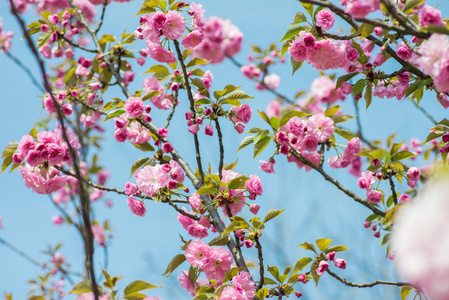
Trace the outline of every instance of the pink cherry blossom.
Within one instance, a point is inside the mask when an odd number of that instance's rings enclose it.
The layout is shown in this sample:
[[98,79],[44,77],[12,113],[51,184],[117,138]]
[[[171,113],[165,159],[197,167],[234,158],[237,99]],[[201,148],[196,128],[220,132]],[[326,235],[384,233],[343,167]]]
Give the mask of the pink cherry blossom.
[[199,195],[195,193],[193,193],[188,199],[188,201],[191,206],[194,210],[199,210],[201,208],[202,204],[202,203],[201,199]]
[[204,38],[203,33],[198,30],[195,30],[193,31],[184,37],[181,43],[184,47],[188,50],[192,49],[198,45],[202,42]]
[[170,179],[167,173],[163,170],[161,165],[157,164],[159,165],[153,166],[149,165],[140,170],[136,182],[140,190],[150,197],[157,194],[159,189],[165,187]]
[[326,9],[319,11],[316,15],[316,22],[317,26],[321,27],[325,30],[327,31],[327,30],[331,29],[335,22],[335,17],[333,12],[328,9]]
[[165,20],[161,27],[163,35],[172,40],[179,39],[182,35],[185,30],[185,22],[183,17],[181,13],[177,11],[171,10],[165,15]]
[[210,255],[208,259],[208,263],[203,267],[203,270],[209,280],[214,280],[222,281],[223,277],[227,270],[229,270],[233,261],[232,255],[231,255],[230,251],[224,248],[218,247],[211,247]]
[[321,260],[323,261],[320,261],[319,265],[316,270],[316,274],[319,274],[317,275],[322,276],[329,267],[329,265],[325,260]]
[[207,264],[211,261],[210,260],[212,253],[211,247],[202,241],[200,240],[194,240],[189,243],[189,244],[186,249],[184,254],[188,263],[193,266],[197,267],[202,268]]
[[128,205],[132,213],[133,213],[138,216],[142,216],[141,217],[145,216],[146,210],[146,208],[143,202],[132,197],[128,197],[127,202]]
[[144,104],[143,100],[139,97],[131,97],[129,98],[128,98],[124,106],[124,108],[128,114],[128,118],[136,118],[142,115],[142,114],[144,110]]
[[158,43],[154,43],[150,41],[146,42],[148,48],[148,52],[149,56],[159,62],[171,64],[175,62],[176,58],[173,52],[167,50],[159,44]]
[[344,259],[338,258],[339,259],[335,259],[334,263],[337,268],[344,269],[346,268],[346,261]]
[[318,140],[318,142],[322,143],[324,142],[332,136],[334,129],[333,122],[334,124],[333,120],[328,117],[325,117],[324,114],[316,114],[309,118],[307,122],[307,126],[308,130],[315,130]]

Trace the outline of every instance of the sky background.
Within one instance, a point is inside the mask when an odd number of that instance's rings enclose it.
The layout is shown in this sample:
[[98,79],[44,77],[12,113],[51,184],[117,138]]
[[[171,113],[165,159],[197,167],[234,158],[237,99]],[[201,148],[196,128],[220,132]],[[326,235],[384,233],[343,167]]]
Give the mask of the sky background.
[[[225,147],[225,164],[240,159],[235,170],[243,174],[257,174],[264,182],[264,195],[255,202],[261,205],[259,216],[263,217],[271,208],[287,209],[281,216],[269,223],[262,239],[266,264],[285,268],[310,253],[297,246],[301,242],[327,237],[334,240],[333,244],[345,244],[352,250],[337,255],[349,262],[345,271],[333,268],[340,276],[356,282],[370,282],[378,279],[399,280],[392,262],[385,258],[385,248],[380,248],[380,240],[373,237],[372,231],[363,228],[363,222],[370,213],[366,208],[358,205],[312,171],[307,173],[286,162],[285,157],[278,157],[274,175],[260,171],[258,161],[268,159],[274,150],[272,144],[256,159],[252,158],[252,145],[237,153],[238,143],[245,137],[237,134],[230,123],[222,120]],[[113,238],[108,240],[108,273],[114,276],[124,276],[119,285],[121,289],[133,280],[144,280],[164,287],[147,293],[151,296],[157,295],[164,299],[191,299],[176,280],[181,270],[189,268],[186,263],[179,268],[168,278],[161,276],[172,257],[181,252],[179,234],[189,237],[176,219],[177,213],[168,205],[146,202],[147,214],[144,218],[133,215],[127,207],[126,197],[110,193],[94,204],[97,219],[102,222],[108,218],[114,231]],[[0,237],[14,245],[38,261],[49,261],[48,257],[41,252],[49,246],[64,243],[60,250],[75,270],[82,271],[83,249],[79,234],[67,225],[55,227],[50,218],[58,213],[47,196],[35,194],[24,186],[21,175],[16,171],[8,175],[7,171],[0,175],[0,212],[4,226],[0,231]],[[265,47],[280,40],[287,30],[297,11],[303,9],[297,1],[222,1],[208,0],[203,3],[207,17],[214,16],[229,18],[244,34],[242,51],[235,58],[246,65],[251,43]],[[35,122],[46,115],[37,89],[23,71],[4,55],[0,54],[0,91],[2,106],[0,113],[0,150],[4,149],[10,141],[18,141],[33,128]],[[384,99],[375,98],[368,112],[364,108],[364,101],[359,102],[364,134],[370,140],[382,139],[396,132],[396,142],[409,141],[412,136],[423,141],[432,125],[408,100]],[[146,155],[127,143],[119,144],[113,138],[113,125],[110,121],[106,126],[102,151],[91,152],[100,155],[100,164],[111,171],[111,176],[106,185],[122,189],[129,176],[132,162]],[[25,299],[29,288],[26,282],[34,278],[43,271],[0,244],[0,294],[13,293],[13,299]],[[349,288],[325,274],[317,289],[313,283],[297,286],[306,299],[346,299],[400,299],[399,288],[377,287],[368,290]],[[247,128],[256,127],[267,128],[257,114],[257,110],[264,110],[274,96],[255,90],[253,82],[244,78],[235,66],[227,60],[224,64],[203,67],[214,73],[213,90],[222,90],[227,84],[242,85],[242,89],[255,98],[248,101],[253,110],[253,117]],[[113,3],[109,6],[101,33],[133,32],[138,25],[138,17],[131,18],[139,9],[140,1],[129,3]],[[170,126],[170,140],[181,155],[194,167],[193,139],[186,126],[184,116],[188,100],[181,90],[181,103]],[[298,90],[307,90],[319,73],[306,64],[291,77],[291,65],[278,63],[272,70],[283,78],[277,91],[292,98]],[[11,53],[22,61],[39,78],[36,62],[26,47],[6,1],[0,1],[0,14],[3,18],[3,30],[15,32]],[[200,138],[203,165],[211,164],[212,170],[218,170],[217,137],[208,137],[201,133]],[[448,113],[437,102],[433,93],[427,93],[420,104],[439,121]],[[356,186],[357,179],[345,170],[331,170],[325,167],[332,176],[364,198],[364,192]],[[135,65],[136,78],[130,86],[131,90],[139,90],[146,75],[142,75],[153,63],[148,59],[144,66]],[[104,255],[101,248],[97,246],[95,257],[97,274],[105,266]],[[154,109],[151,114],[157,126],[163,124],[168,112]],[[344,114],[355,114],[352,100],[349,96],[342,105]],[[110,88],[104,97],[105,101],[113,97],[124,98],[120,91]],[[257,262],[256,249],[243,249],[245,258]],[[427,1],[432,5],[440,4],[440,10],[444,13],[449,8],[446,1]],[[24,15],[29,22],[37,17],[32,10]],[[144,47],[144,42],[137,41],[131,49],[138,50]],[[105,199],[113,200],[114,208],[105,208]],[[345,25],[337,22],[332,31],[336,32]],[[344,126],[355,129],[355,121],[350,121]],[[251,214],[244,208],[243,217],[251,218]],[[337,71],[325,71],[329,75]],[[394,64],[386,69],[393,70]],[[253,273],[258,278],[256,269]]]

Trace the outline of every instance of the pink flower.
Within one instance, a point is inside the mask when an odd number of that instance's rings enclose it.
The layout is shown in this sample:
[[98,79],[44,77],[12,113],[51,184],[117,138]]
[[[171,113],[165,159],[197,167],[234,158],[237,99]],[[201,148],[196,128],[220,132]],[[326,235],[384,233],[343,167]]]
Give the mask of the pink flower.
[[235,106],[231,108],[230,112],[236,114],[232,116],[232,119],[235,123],[240,122],[246,124],[250,121],[252,113],[251,107],[249,105],[245,104],[246,105]]
[[408,194],[403,194],[399,197],[399,201],[402,202],[408,202],[410,198]]
[[203,33],[198,30],[194,30],[186,36],[183,39],[181,43],[184,47],[188,50],[192,49],[201,43],[203,39],[204,38]]
[[335,22],[335,17],[333,11],[332,13],[329,9],[325,9],[320,11],[316,14],[316,22],[317,26],[321,27],[325,30],[327,31],[327,30],[331,29]]
[[369,190],[371,191],[367,191],[366,196],[367,194],[367,200],[373,203],[380,203],[382,200],[383,192],[376,190]]
[[149,54],[151,58],[155,59],[156,61],[171,64],[175,62],[176,58],[173,52],[167,50],[163,47],[160,44],[147,41],[148,53]]
[[211,250],[210,255],[208,259],[208,263],[203,267],[203,270],[209,280],[214,280],[222,281],[223,277],[227,270],[229,270],[233,261],[232,255],[231,255],[230,251],[224,248],[218,247],[212,247]]
[[201,199],[199,195],[195,193],[193,193],[188,199],[188,201],[191,206],[194,210],[199,210],[201,208],[202,204],[202,203]]
[[346,4],[346,8],[345,12],[352,16],[354,18],[363,18],[369,13],[377,10],[380,9],[380,4],[379,0],[353,0],[351,1],[347,1]]
[[316,114],[309,118],[307,122],[307,127],[308,131],[311,130],[315,130],[317,135],[318,141],[318,142],[322,143],[324,142],[332,136],[334,129],[333,122],[334,124],[333,120],[328,117],[325,117],[324,114],[320,113],[321,114]]
[[181,13],[177,11],[171,10],[165,15],[165,21],[162,26],[162,33],[169,39],[176,40],[174,39],[179,39],[182,35],[185,29],[185,22],[183,17]]
[[163,170],[161,165],[157,164],[159,165],[153,166],[149,165],[140,170],[137,176],[138,176],[136,182],[140,190],[150,197],[157,194],[159,189],[165,187],[170,179],[167,173]]
[[144,104],[143,100],[139,97],[132,97],[128,98],[124,106],[124,108],[128,114],[128,118],[136,118],[140,116],[144,111]]
[[288,51],[290,55],[295,61],[300,62],[305,61],[307,57],[307,49],[302,40],[299,36],[296,36],[294,41],[291,42]]
[[245,189],[247,189],[250,194],[259,195],[260,197],[263,193],[263,187],[262,183],[260,179],[257,175],[251,175],[249,180],[245,183]]
[[211,247],[205,243],[200,240],[194,240],[189,243],[189,244],[186,249],[184,254],[189,264],[195,267],[203,268],[205,265],[209,263],[212,253]]
[[143,201],[138,200],[132,197],[128,197],[127,202],[128,205],[130,209],[135,215],[143,217],[145,215],[146,211],[145,205],[144,205]]
[[63,218],[60,216],[53,216],[52,219],[53,224],[56,225],[61,225],[63,222]]
[[91,227],[94,239],[100,246],[105,246],[105,244],[104,243],[106,238],[104,234],[104,230],[102,226],[100,225],[92,225],[92,227]]
[[339,259],[335,259],[334,263],[337,268],[344,269],[346,268],[346,261],[344,259],[338,258]]
[[337,68],[341,66],[345,60],[346,50],[346,42],[337,41],[329,39],[317,41],[312,51],[308,52],[307,59],[308,63],[311,63],[315,69],[322,70],[333,69]]
[[358,185],[361,189],[365,189],[368,191],[370,188],[372,183],[376,180],[374,175],[373,172],[368,170],[368,171],[362,173],[360,178],[359,178],[357,183]]
[[163,152],[166,153],[171,153],[174,149],[174,147],[169,143],[164,143],[162,147]]
[[257,215],[258,212],[260,208],[260,205],[255,204],[251,204],[250,206],[250,210],[253,214]]
[[244,299],[253,299],[255,296],[255,291],[256,289],[255,284],[251,279],[251,277],[249,273],[245,271],[241,271],[240,273],[232,278],[232,284],[235,288],[241,295],[245,297]]
[[434,25],[439,25],[446,26],[446,25],[443,21],[441,15],[441,11],[429,5],[425,5],[420,14],[419,15],[419,25],[421,26]]
[[181,167],[178,162],[174,161],[175,160],[170,160],[170,168],[171,166],[170,174],[173,180],[177,181],[178,182],[183,183],[185,179],[185,175],[182,168]]
[[273,166],[275,163],[274,159],[269,161],[258,161],[262,163],[259,167],[261,170],[267,173],[275,173]]
[[239,122],[234,125],[234,129],[240,134],[243,133],[245,126],[241,123]]
[[181,287],[183,287],[189,292],[191,296],[195,296],[195,290],[197,286],[199,285],[195,284],[195,289],[193,288],[188,275],[188,271],[183,270],[181,274],[182,275],[179,275],[177,279],[181,283]]
[[418,181],[420,178],[420,171],[419,169],[415,167],[410,167],[407,172],[407,177],[410,179],[408,180]]
[[274,100],[272,102],[271,100],[266,109],[267,116],[270,118],[271,118],[274,116],[280,116],[280,105],[278,101]]
[[188,128],[188,131],[193,134],[196,134],[199,130],[199,126],[196,124],[192,124],[194,125],[190,125]]
[[317,275],[322,276],[327,269],[329,268],[329,265],[325,260],[321,260],[323,261],[320,261],[319,265],[316,270],[316,274],[319,274]]
[[203,9],[201,4],[195,4],[193,1],[190,5],[191,10],[189,13],[189,14],[194,16],[193,24],[197,27],[198,30],[202,32],[203,30],[203,28],[206,24],[206,19],[204,16],[204,14],[205,10]]

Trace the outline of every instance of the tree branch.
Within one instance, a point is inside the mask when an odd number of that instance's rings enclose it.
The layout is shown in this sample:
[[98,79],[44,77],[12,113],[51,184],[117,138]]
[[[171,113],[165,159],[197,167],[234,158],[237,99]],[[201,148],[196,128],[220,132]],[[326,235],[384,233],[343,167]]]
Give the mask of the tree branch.
[[344,278],[339,277],[339,276],[328,269],[327,268],[326,272],[347,286],[361,288],[367,288],[372,287],[376,285],[383,285],[404,286],[410,286],[414,287],[414,285],[408,282],[395,282],[380,280],[376,280],[375,282],[369,283],[362,283],[362,284],[350,282]]

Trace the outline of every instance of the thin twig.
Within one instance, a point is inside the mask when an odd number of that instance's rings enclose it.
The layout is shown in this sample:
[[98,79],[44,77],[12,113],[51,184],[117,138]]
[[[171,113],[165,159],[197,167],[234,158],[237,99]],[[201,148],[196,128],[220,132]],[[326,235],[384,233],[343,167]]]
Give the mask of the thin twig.
[[171,112],[167,118],[165,126],[166,130],[170,124],[171,119],[172,119],[175,112],[176,107],[178,103],[178,89],[175,93],[175,97],[173,102],[173,106]]
[[[187,69],[185,63],[184,65],[183,57],[179,44],[178,40],[173,40],[177,54],[179,62],[180,62],[183,72],[184,79],[187,92],[189,101],[190,101],[190,109],[194,114],[195,112],[194,100],[191,87],[189,82],[189,78],[187,74]],[[194,140],[196,153],[196,157],[199,174],[201,183],[204,183],[204,178],[200,152],[199,146],[198,135],[194,133]]]
[[102,11],[99,23],[97,27],[94,31],[95,34],[97,34],[101,28],[103,23],[106,9],[107,3],[108,5],[108,0],[104,0],[102,6]]
[[393,177],[392,172],[391,174],[390,172],[388,176],[391,189],[392,195],[394,202],[395,205],[399,204],[398,203],[397,195],[395,191],[395,187],[393,179]]
[[197,221],[201,220],[200,219],[198,216],[194,215],[191,214],[181,209],[169,199],[167,199],[170,206],[172,206],[177,212],[181,214]]
[[78,48],[84,51],[92,53],[97,53],[97,51],[92,49],[88,49],[76,43],[75,43],[69,39],[65,37],[65,36],[58,32],[58,36],[66,42],[72,46],[76,48]]
[[223,138],[220,125],[217,116],[217,118],[214,119],[216,130],[217,128],[217,133],[219,141],[220,158],[219,165],[219,178],[222,179],[222,174],[224,159],[224,153]]
[[413,286],[414,288],[414,285],[408,282],[395,282],[380,280],[376,280],[375,282],[358,284],[360,283],[354,283],[349,281],[344,278],[339,277],[339,276],[328,269],[327,268],[326,272],[344,284],[351,287],[363,288],[367,288],[372,287],[376,285],[383,285],[404,286]]

